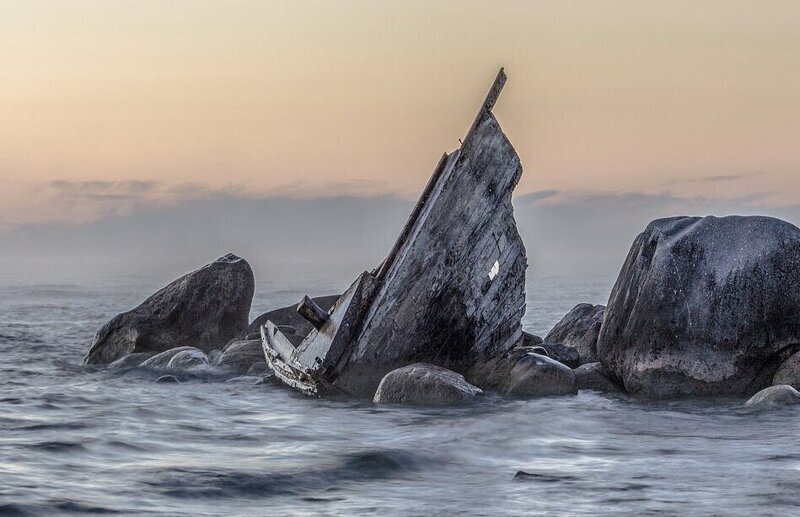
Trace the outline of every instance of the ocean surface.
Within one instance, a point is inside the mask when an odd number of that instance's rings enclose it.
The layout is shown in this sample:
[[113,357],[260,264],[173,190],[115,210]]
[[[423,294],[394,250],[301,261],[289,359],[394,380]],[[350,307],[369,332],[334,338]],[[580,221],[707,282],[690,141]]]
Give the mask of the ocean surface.
[[[620,396],[583,392],[576,396],[510,401],[489,397],[474,406],[442,409],[378,407],[368,403],[309,399],[276,385],[233,385],[211,378],[176,384],[156,384],[152,373],[84,369],[80,364],[96,329],[117,313],[134,306],[169,279],[152,276],[99,277],[92,281],[39,283],[15,277],[0,280],[0,515],[118,514],[129,515],[489,515],[798,515],[800,506],[800,410],[792,408],[762,413],[745,411],[741,400],[639,402]],[[532,332],[543,334],[578,302],[604,303],[610,289],[609,279],[533,278],[528,287],[529,305],[525,325]],[[325,294],[343,290],[349,279],[317,279],[296,283],[285,280],[259,282],[252,315],[297,301],[304,294]]]

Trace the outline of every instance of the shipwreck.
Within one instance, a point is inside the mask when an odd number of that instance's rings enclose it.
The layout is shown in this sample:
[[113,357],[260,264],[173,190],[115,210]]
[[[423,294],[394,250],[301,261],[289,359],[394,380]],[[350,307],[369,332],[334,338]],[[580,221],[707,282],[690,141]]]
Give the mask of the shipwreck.
[[466,375],[475,364],[506,353],[521,342],[525,299],[526,252],[514,219],[511,196],[522,174],[520,159],[492,112],[507,78],[501,68],[460,148],[442,156],[391,251],[376,269],[361,274],[327,312],[305,296],[296,309],[314,328],[301,342],[283,333],[280,325],[268,320],[260,329],[266,360],[280,381],[307,394],[318,396],[342,394],[370,398],[384,375],[393,370],[415,362],[428,362]]

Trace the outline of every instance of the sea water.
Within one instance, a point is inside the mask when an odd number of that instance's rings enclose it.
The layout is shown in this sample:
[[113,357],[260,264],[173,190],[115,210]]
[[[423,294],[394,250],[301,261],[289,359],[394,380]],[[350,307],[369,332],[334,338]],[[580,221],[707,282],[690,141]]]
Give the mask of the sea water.
[[[639,402],[620,395],[583,392],[576,396],[510,401],[490,396],[475,405],[441,409],[376,406],[370,403],[310,399],[277,385],[232,385],[209,378],[174,384],[157,384],[151,372],[86,369],[80,364],[97,328],[117,313],[131,308],[163,284],[163,277],[103,276],[90,282],[39,282],[5,278],[0,284],[0,514],[27,515],[102,513],[141,515],[531,515],[796,515],[800,501],[800,410],[791,408],[761,413],[744,410],[742,400]],[[577,302],[605,303],[610,287],[609,279],[556,277],[531,279],[525,327],[541,336]],[[275,279],[259,282],[252,315],[299,300],[302,295],[342,291],[348,283],[342,279],[314,281],[316,287]]]

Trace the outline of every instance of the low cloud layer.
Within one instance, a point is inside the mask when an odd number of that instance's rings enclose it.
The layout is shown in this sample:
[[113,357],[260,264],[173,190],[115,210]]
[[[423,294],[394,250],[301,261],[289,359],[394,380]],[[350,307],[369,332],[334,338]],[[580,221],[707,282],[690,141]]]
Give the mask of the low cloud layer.
[[[109,274],[129,271],[162,270],[178,271],[192,268],[230,251],[245,255],[262,277],[289,271],[302,271],[318,275],[341,274],[347,278],[376,265],[389,250],[413,206],[413,200],[399,195],[304,197],[288,193],[258,197],[234,188],[214,190],[200,185],[168,188],[156,182],[55,182],[49,186],[61,206],[94,202],[108,208],[81,223],[52,221],[21,225],[0,234],[0,265],[8,275],[37,263],[48,273],[66,271],[67,265],[77,274],[95,275],[101,263]],[[769,207],[759,193],[728,200],[680,197],[668,194],[576,192],[543,191],[515,197],[515,215],[527,249],[532,270],[538,275],[591,275],[613,280],[635,236],[653,219],[677,215],[765,214],[800,223],[800,206]]]

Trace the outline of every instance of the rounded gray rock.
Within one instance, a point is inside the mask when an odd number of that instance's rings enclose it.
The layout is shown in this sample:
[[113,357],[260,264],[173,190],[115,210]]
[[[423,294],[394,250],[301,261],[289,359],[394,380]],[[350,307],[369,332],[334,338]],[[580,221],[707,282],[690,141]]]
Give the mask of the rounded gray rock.
[[262,377],[258,376],[251,376],[248,375],[244,376],[240,376],[229,379],[224,382],[227,384],[237,384],[254,385],[258,384],[262,381]]
[[416,363],[389,372],[381,381],[374,396],[374,403],[398,403],[418,405],[448,405],[466,402],[482,394],[480,389],[468,383],[462,375],[447,369],[425,363]]
[[782,384],[789,385],[796,389],[800,389],[800,352],[799,352],[792,355],[781,364],[773,377],[772,384],[775,385],[780,385]]
[[605,306],[583,303],[576,306],[560,321],[553,328],[544,339],[544,343],[557,343],[576,350],[579,358],[575,366],[590,363],[597,361],[597,344],[605,312]]
[[576,368],[581,364],[580,359],[580,354],[575,348],[557,343],[551,343],[545,342],[537,346],[537,348],[543,348],[546,352],[547,356],[571,368]]
[[591,390],[603,392],[619,392],[621,389],[618,384],[613,381],[604,370],[600,362],[583,364],[574,370],[577,382],[577,386],[579,390]]
[[229,345],[219,358],[216,364],[222,369],[233,372],[244,373],[248,371],[252,366],[263,363],[266,367],[266,361],[261,341],[260,339],[257,340],[238,341]]
[[789,223],[768,217],[679,217],[653,221],[635,240],[610,296],[597,347],[598,357],[609,374],[621,381],[629,394],[646,398],[665,398],[685,396],[748,396],[770,384],[777,368],[787,355],[800,349],[800,229]]
[[152,352],[144,352],[140,353],[129,354],[118,359],[109,365],[109,368],[132,368],[140,366],[145,361],[156,354]]
[[188,346],[184,346],[171,349],[155,355],[146,360],[139,365],[143,368],[160,369],[166,369],[174,356],[184,351],[194,351],[192,350],[203,352],[196,348]]
[[246,375],[253,375],[262,377],[265,376],[272,375],[272,371],[269,366],[266,362],[258,362],[251,365],[249,369],[247,370]]
[[207,353],[209,360],[210,364],[212,364],[216,365],[222,355],[222,351],[218,349],[214,349]]
[[760,391],[753,396],[746,402],[746,406],[758,409],[767,409],[790,405],[795,405],[800,404],[800,392],[788,385],[776,385],[764,389]]
[[513,397],[534,397],[573,394],[577,393],[576,377],[571,368],[549,357],[533,353],[526,353],[518,358],[503,382],[505,395]]
[[172,357],[167,365],[167,369],[191,369],[201,367],[205,367],[209,365],[209,359],[203,351],[196,349],[187,349],[179,352]]
[[174,281],[149,297],[136,308],[116,316],[99,329],[84,360],[84,364],[108,364],[125,355],[141,352],[160,352],[179,346],[193,346],[205,351],[221,348],[235,335],[247,328],[249,315],[255,285],[253,273],[247,261],[233,254],[229,254]]

